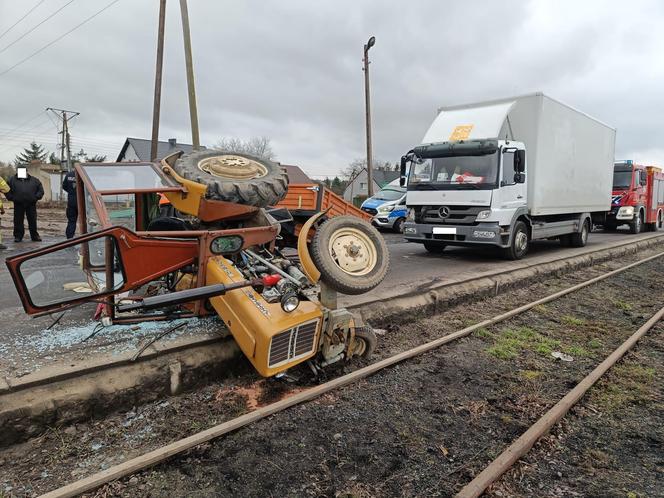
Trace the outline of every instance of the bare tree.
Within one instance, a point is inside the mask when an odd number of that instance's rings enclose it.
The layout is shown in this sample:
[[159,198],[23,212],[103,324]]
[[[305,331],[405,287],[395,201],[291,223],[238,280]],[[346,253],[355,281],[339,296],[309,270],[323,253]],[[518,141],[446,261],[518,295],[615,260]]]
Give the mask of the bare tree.
[[235,137],[222,137],[213,148],[223,151],[244,153],[269,160],[274,160],[276,156],[271,146],[270,139],[266,137],[253,137],[247,140],[243,140]]
[[[348,179],[352,178],[362,170],[366,168],[366,159],[355,159],[349,163],[347,167],[342,170],[342,177]],[[384,170],[387,171],[393,170],[393,166],[388,161],[384,161],[376,158],[373,162],[373,170],[376,171]]]

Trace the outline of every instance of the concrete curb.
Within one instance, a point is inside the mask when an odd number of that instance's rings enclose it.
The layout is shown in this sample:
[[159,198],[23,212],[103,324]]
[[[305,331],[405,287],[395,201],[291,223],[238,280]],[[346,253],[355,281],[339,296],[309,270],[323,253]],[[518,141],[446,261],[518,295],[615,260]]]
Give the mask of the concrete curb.
[[[49,426],[69,424],[116,411],[121,407],[132,406],[147,402],[194,387],[208,380],[221,378],[231,368],[241,368],[246,365],[234,341],[227,336],[208,336],[201,338],[187,338],[164,347],[153,345],[136,361],[131,360],[133,353],[98,359],[80,365],[53,366],[19,378],[0,379],[0,447],[7,446],[37,435]],[[462,303],[470,302],[489,295],[495,295],[549,276],[557,276],[626,254],[631,254],[664,243],[664,234],[599,250],[516,269],[454,283],[415,288],[409,293],[383,300],[347,306],[373,324],[379,326],[404,320],[404,311],[418,309],[425,313],[432,314]]]

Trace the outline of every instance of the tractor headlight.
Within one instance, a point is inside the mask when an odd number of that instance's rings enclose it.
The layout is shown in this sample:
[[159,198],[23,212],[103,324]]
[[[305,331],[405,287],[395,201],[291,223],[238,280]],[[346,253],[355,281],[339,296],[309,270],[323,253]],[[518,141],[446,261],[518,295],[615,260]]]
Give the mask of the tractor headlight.
[[484,211],[480,211],[477,215],[476,220],[483,220],[488,219],[491,215],[491,210],[482,210]]
[[281,300],[281,304],[282,310],[288,313],[292,312],[298,308],[300,300],[296,292],[290,290],[283,294]]

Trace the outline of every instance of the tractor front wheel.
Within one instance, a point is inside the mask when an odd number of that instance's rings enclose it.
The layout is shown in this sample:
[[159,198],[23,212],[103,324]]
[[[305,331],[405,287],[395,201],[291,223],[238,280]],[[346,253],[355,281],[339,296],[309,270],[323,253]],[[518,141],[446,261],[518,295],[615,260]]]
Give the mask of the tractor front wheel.
[[355,295],[365,293],[379,285],[386,276],[389,266],[389,254],[384,239],[376,229],[363,220],[350,216],[337,216],[326,221],[317,228],[311,244],[311,256],[315,265],[321,273],[321,279],[333,289],[344,294]]

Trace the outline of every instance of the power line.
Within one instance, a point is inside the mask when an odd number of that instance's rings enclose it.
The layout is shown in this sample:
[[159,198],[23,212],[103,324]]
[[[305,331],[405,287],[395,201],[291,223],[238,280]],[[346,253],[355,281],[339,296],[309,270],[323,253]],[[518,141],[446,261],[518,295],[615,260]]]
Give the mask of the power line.
[[46,0],[40,0],[37,4],[30,9],[27,13],[18,20],[11,26],[5,30],[1,35],[0,33],[0,39],[6,35],[6,34],[23,20]]
[[9,44],[4,47],[5,48],[0,49],[0,53],[2,53],[22,39],[29,34],[35,30],[40,26],[53,17],[76,0],[70,0],[70,1],[48,16],[32,28],[19,37]]
[[47,111],[41,111],[36,115],[23,122],[8,132],[1,134],[0,133],[0,138],[5,135],[13,131],[17,130],[21,128],[27,124],[33,121],[39,117],[44,113]]
[[119,1],[120,0],[114,0],[108,4],[100,10],[83,21],[62,35],[53,40],[46,45],[2,72],[0,72],[0,77],[6,74],[41,52],[47,48],[51,46],[62,39],[106,10]]

